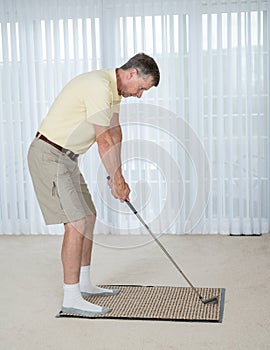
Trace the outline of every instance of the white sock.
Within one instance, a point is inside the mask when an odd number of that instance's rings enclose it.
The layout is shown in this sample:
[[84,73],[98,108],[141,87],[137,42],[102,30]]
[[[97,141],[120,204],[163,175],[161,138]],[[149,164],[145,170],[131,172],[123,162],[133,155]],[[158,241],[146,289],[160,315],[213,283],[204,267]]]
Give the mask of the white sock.
[[79,282],[76,284],[64,284],[64,294],[63,307],[79,309],[81,310],[95,312],[100,312],[103,308],[98,305],[85,301],[81,295]]
[[109,293],[113,293],[113,290],[109,289],[101,288],[91,283],[90,269],[90,265],[86,266],[81,266],[80,275],[80,288],[81,292],[92,293],[98,294],[99,293],[105,293],[103,292]]

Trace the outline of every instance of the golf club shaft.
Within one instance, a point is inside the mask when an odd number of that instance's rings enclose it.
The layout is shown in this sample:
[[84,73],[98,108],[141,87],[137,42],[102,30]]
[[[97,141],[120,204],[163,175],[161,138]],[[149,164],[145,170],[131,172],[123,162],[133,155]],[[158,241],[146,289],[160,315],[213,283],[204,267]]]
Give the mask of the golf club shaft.
[[[215,299],[216,301],[216,297],[208,299],[204,299],[196,289],[188,278],[181,269],[158,239],[155,236],[148,226],[144,221],[130,201],[126,200],[125,201],[126,203],[134,214],[136,215],[139,220],[147,230],[154,240],[159,246],[165,254],[173,264],[178,271],[186,281],[192,289],[194,292],[203,303],[208,303]],[[111,176],[107,176],[107,180],[109,180]]]
[[172,257],[161,243],[155,236],[148,226],[141,217],[138,213],[136,209],[134,207],[130,202],[126,200],[125,202],[137,217],[139,220],[145,227],[149,233],[165,254],[173,264],[187,282],[189,285],[197,295],[201,301],[203,299],[202,297],[190,281]]

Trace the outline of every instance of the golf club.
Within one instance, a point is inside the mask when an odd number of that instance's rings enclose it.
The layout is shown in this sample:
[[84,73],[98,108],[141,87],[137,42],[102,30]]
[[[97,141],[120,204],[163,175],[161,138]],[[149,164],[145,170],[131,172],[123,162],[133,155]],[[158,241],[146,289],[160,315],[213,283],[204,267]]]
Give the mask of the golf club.
[[161,243],[155,236],[148,226],[141,217],[138,213],[136,209],[134,207],[130,202],[126,200],[126,203],[139,220],[145,227],[149,233],[162,250],[170,260],[176,268],[184,278],[192,289],[196,294],[202,303],[207,304],[216,304],[218,301],[218,297],[216,296],[206,299],[203,298],[190,281],[180,268],[178,265],[165,248]]
[[[218,297],[216,296],[206,299],[203,298],[190,281],[178,265],[165,248],[161,243],[155,236],[148,226],[144,221],[130,201],[126,200],[125,201],[125,202],[129,207],[134,214],[136,215],[139,220],[147,230],[154,240],[173,264],[178,271],[183,277],[187,282],[194,292],[198,297],[203,304],[216,304],[218,301]],[[106,177],[109,181],[110,177],[110,176]]]

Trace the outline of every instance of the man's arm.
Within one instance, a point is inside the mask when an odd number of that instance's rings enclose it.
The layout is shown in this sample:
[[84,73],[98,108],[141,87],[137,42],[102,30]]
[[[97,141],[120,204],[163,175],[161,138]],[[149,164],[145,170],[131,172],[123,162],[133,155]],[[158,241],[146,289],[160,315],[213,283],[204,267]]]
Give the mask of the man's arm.
[[112,194],[117,198],[124,201],[128,198],[130,191],[128,184],[126,183],[121,171],[121,162],[120,155],[121,143],[117,142],[122,134],[119,134],[119,129],[116,124],[116,126],[112,137],[112,131],[110,127],[94,125],[99,154],[103,163],[112,182],[111,186]]
[[115,145],[116,149],[116,156],[118,157],[118,161],[120,165],[120,172],[121,170],[121,149],[122,135],[122,131],[119,120],[119,115],[118,113],[114,113],[110,123],[110,127],[109,131]]

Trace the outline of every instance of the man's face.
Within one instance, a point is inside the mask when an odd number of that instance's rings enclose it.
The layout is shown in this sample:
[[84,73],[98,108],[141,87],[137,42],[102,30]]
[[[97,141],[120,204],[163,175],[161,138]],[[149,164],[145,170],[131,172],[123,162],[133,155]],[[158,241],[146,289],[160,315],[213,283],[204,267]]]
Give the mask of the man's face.
[[131,96],[139,98],[143,95],[143,92],[149,89],[153,86],[153,81],[151,76],[150,76],[145,80],[141,77],[139,77],[139,76],[136,69],[129,69],[131,70],[127,71],[125,75],[118,84],[118,94],[126,98],[127,97],[131,97]]

